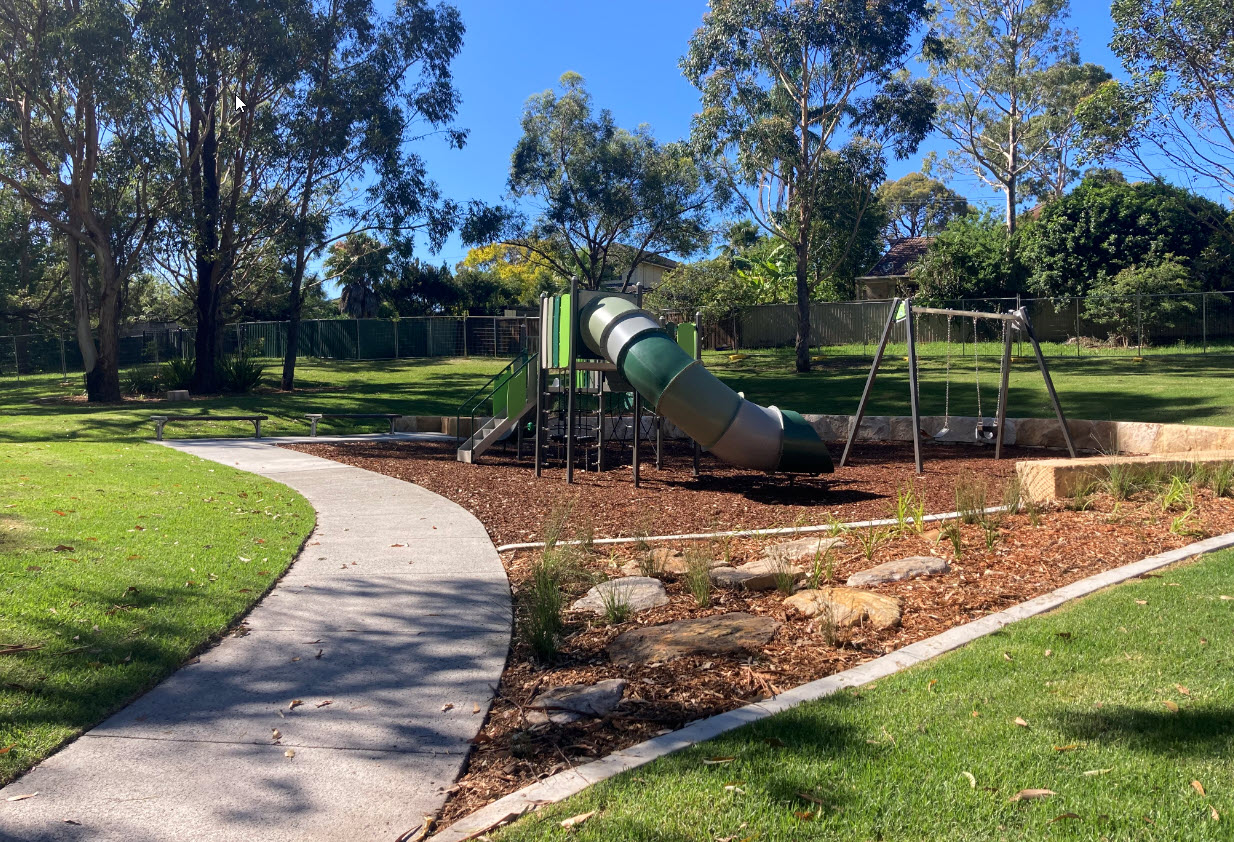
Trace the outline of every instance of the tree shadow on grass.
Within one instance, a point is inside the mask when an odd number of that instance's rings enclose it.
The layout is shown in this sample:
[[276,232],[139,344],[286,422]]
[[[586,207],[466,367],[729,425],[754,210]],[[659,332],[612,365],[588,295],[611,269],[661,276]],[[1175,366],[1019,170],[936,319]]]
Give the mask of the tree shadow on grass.
[[1054,716],[1057,726],[1070,737],[1078,740],[1121,744],[1131,749],[1163,754],[1185,754],[1189,756],[1228,757],[1234,749],[1234,708],[1228,705],[1203,708],[1184,708],[1176,713],[1164,707],[1158,711],[1119,705],[1107,705],[1099,709],[1078,711],[1072,710],[1058,711]]

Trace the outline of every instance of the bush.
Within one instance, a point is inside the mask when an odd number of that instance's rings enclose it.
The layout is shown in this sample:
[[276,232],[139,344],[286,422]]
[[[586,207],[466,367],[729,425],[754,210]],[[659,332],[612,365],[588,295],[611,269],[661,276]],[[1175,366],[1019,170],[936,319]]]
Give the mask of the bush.
[[189,388],[194,372],[195,365],[193,358],[170,358],[164,365],[160,373],[164,388],[168,390],[177,390]]
[[1187,268],[1170,256],[1155,264],[1129,267],[1120,271],[1112,278],[1101,280],[1092,287],[1091,296],[1086,299],[1085,314],[1087,318],[1108,328],[1111,339],[1125,347],[1138,341],[1146,344],[1154,332],[1175,327],[1178,322],[1193,318],[1198,309],[1195,299],[1183,295],[1199,291],[1199,284],[1193,280]]
[[246,348],[237,354],[226,356],[219,362],[218,373],[220,387],[226,392],[248,393],[254,390],[259,384],[264,373],[264,366],[259,362],[251,349]]
[[125,393],[131,396],[146,396],[156,394],[162,390],[159,369],[151,367],[135,367],[126,372],[123,387]]

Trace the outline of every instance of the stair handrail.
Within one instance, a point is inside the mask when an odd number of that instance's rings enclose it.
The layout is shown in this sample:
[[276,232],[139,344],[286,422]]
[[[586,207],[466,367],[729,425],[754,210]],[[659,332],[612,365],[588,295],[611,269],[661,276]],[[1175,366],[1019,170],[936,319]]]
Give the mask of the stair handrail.
[[[539,357],[538,353],[529,355],[526,351],[521,351],[515,358],[462,403],[456,412],[456,445],[475,435],[475,421],[478,409],[484,400],[491,399],[498,389],[507,383]],[[461,417],[469,417],[470,423],[468,436],[464,437],[461,432]],[[478,398],[481,399],[467,412],[469,405]]]

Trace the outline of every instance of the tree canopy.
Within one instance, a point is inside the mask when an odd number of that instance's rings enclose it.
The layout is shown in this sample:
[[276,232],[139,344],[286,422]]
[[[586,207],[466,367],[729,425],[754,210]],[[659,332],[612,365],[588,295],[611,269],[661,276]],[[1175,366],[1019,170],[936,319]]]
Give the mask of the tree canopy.
[[939,234],[953,220],[975,212],[964,197],[949,188],[942,182],[918,172],[911,172],[897,180],[882,182],[877,191],[877,197],[887,220],[884,232],[885,241],[892,242],[899,239],[932,236]]

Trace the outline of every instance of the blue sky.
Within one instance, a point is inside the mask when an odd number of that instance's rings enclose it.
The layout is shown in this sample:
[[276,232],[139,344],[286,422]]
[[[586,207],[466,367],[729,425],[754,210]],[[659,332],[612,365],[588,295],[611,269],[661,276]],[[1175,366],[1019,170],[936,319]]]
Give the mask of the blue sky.
[[[463,49],[455,64],[455,80],[463,99],[457,123],[471,132],[464,150],[451,150],[431,139],[417,147],[447,195],[459,200],[501,200],[511,152],[520,135],[519,120],[527,97],[554,86],[561,73],[571,69],[583,75],[597,106],[609,108],[623,128],[648,123],[662,142],[687,137],[698,102],[697,92],[681,74],[677,64],[693,31],[697,28],[708,4],[694,0],[629,0],[602,3],[597,0],[455,0],[467,27]],[[1122,68],[1108,48],[1112,30],[1108,0],[1073,0],[1071,25],[1080,35],[1081,60],[1099,63],[1119,77]],[[931,150],[946,152],[946,145],[935,136],[911,159],[892,163],[892,178],[920,168],[922,157]],[[974,179],[953,181],[952,186],[973,201],[998,200],[996,195]],[[438,255],[422,255],[433,262],[455,265],[467,251],[454,236]]]

